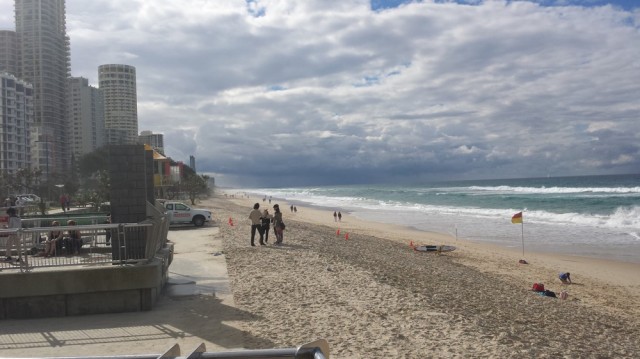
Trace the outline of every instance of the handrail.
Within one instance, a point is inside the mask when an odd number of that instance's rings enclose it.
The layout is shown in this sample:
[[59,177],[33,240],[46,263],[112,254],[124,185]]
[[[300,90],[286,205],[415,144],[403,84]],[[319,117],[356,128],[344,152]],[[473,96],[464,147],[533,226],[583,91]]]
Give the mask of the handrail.
[[[146,263],[154,258],[156,252],[166,244],[166,230],[162,230],[165,226],[161,217],[156,220],[146,221],[139,223],[124,223],[52,226],[12,229],[8,228],[0,229],[0,244],[4,241],[8,240],[10,235],[17,235],[19,239],[14,245],[12,252],[17,251],[18,261],[0,262],[0,269],[27,271],[42,267],[60,267],[105,264],[117,264],[122,265]],[[60,256],[58,249],[62,248],[62,244],[56,243],[56,257],[43,258],[39,252],[46,248],[42,239],[51,231],[58,231],[62,232],[77,231],[81,233],[82,243],[80,247],[88,246],[85,251],[79,251],[87,257],[70,254],[72,256]],[[111,242],[107,243],[106,234],[111,234]],[[0,246],[1,251],[5,246]],[[65,246],[65,252],[69,249]]]
[[[215,352],[206,352],[206,348],[203,342],[190,351],[182,357],[179,344],[174,344],[162,354],[122,355],[116,356],[93,356],[71,357],[22,357],[19,359],[77,359],[81,358],[90,359],[214,359],[249,358],[272,359],[292,358],[297,359],[330,359],[329,346],[327,340],[321,339],[302,345],[296,348],[287,348],[239,350]],[[0,357],[0,359],[17,359],[19,358]]]

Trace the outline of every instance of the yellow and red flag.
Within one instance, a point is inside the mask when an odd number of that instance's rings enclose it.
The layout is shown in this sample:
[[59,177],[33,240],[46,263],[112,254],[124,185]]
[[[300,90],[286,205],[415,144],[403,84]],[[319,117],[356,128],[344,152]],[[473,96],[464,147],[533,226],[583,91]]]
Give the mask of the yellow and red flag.
[[514,224],[518,224],[523,222],[523,216],[522,212],[520,212],[513,215],[511,221]]

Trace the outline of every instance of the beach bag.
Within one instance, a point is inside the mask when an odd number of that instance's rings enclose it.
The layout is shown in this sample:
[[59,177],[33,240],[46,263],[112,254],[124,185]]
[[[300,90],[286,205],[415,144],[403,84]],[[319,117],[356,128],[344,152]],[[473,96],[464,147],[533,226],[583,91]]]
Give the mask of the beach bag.
[[561,291],[560,295],[560,299],[565,300],[568,298],[568,292],[564,290],[562,291]]
[[536,292],[543,292],[545,291],[543,283],[534,283],[533,286],[532,290]]
[[544,293],[545,296],[550,297],[556,298],[557,297],[555,293],[555,292],[549,290],[545,290]]

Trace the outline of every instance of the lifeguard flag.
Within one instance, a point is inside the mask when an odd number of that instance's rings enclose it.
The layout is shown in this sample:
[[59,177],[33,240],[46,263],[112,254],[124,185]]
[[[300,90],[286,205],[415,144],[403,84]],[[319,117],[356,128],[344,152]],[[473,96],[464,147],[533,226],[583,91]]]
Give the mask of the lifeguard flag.
[[513,215],[511,221],[514,224],[518,224],[523,222],[522,213],[523,212],[520,212]]

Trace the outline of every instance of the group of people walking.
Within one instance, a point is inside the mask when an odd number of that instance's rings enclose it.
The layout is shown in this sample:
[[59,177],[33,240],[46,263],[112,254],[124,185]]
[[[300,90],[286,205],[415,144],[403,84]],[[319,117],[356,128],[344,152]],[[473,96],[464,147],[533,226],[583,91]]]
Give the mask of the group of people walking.
[[272,216],[266,208],[263,212],[259,210],[260,206],[259,203],[255,203],[252,210],[249,215],[249,219],[251,220],[251,246],[255,246],[255,236],[257,231],[259,235],[259,245],[266,245],[268,242],[268,237],[271,226],[272,223],[276,239],[275,245],[281,245],[283,241],[283,232],[285,227],[280,209],[278,203],[273,206],[274,213]]

